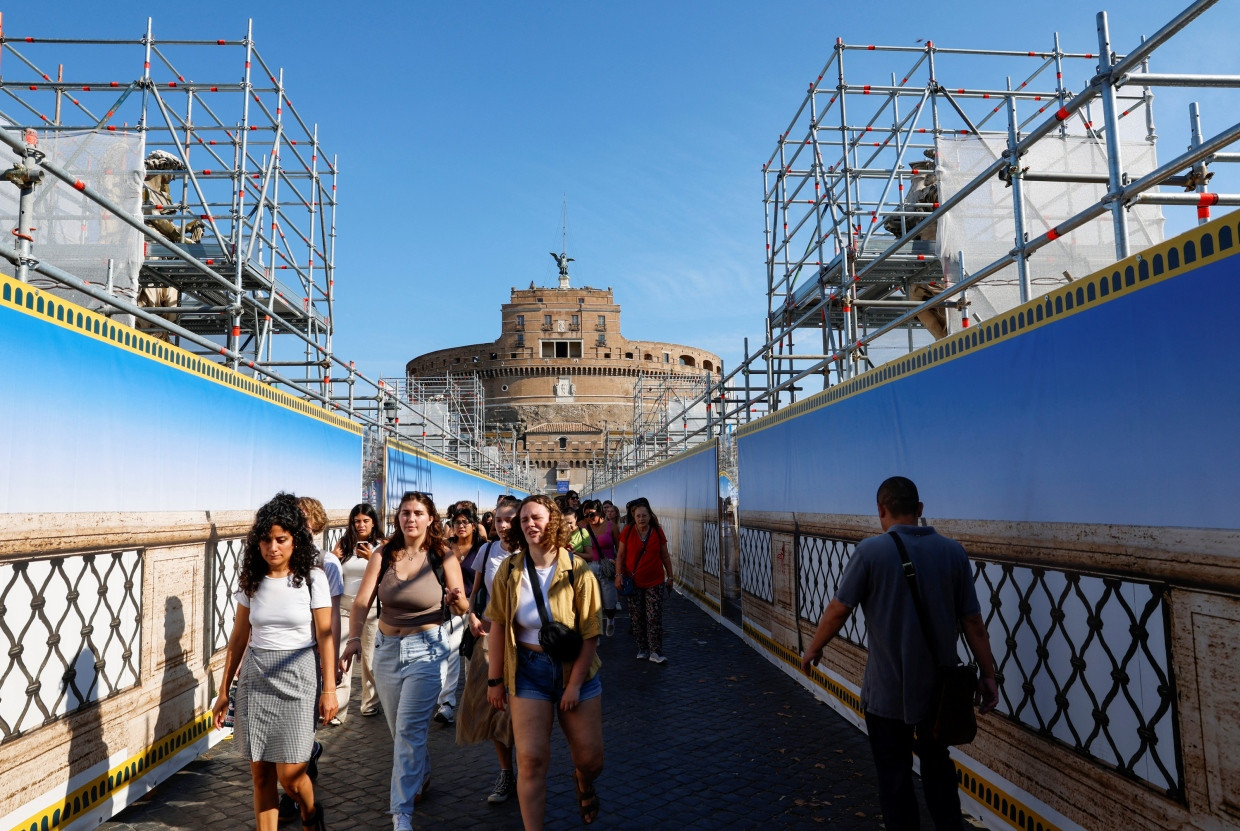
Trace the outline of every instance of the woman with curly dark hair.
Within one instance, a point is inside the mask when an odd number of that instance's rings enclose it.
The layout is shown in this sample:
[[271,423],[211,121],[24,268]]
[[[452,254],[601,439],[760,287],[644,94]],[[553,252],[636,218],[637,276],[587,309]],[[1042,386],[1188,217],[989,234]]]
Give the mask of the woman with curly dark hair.
[[[544,495],[526,497],[508,534],[508,547],[513,553],[497,570],[486,615],[491,621],[489,636],[488,700],[499,710],[509,706],[517,755],[517,790],[525,830],[542,829],[545,815],[546,780],[550,759],[550,733],[557,711],[574,763],[573,780],[581,820],[588,825],[597,818],[600,803],[593,784],[603,769],[600,662],[596,652],[599,633],[600,592],[596,579],[584,562],[569,551],[567,526],[554,502]],[[571,630],[563,640],[576,640],[577,651],[560,649],[551,641],[559,623]],[[550,646],[556,657],[544,650]]]
[[[235,703],[237,747],[251,762],[256,823],[259,831],[274,831],[278,823],[277,780],[299,805],[304,828],[325,830],[322,807],[316,803],[307,768],[312,748],[316,715],[326,721],[336,714],[334,650],[330,616],[331,600],[325,573],[314,565],[315,551],[310,529],[294,495],[279,493],[259,510],[247,537],[240,570],[236,614],[229,642],[220,692],[213,708],[216,729],[222,727],[229,703],[229,687],[241,663]],[[317,646],[323,687],[319,694],[315,653]]]
[[429,786],[431,766],[427,745],[429,726],[441,687],[441,674],[450,649],[445,624],[451,615],[462,615],[468,610],[459,561],[446,554],[443,529],[430,494],[410,491],[402,496],[397,513],[397,528],[379,554],[370,558],[350,614],[350,631],[339,664],[344,673],[360,649],[362,624],[376,595],[381,605],[374,657],[375,676],[383,711],[393,738],[393,764],[391,780],[390,803],[394,831],[411,831],[414,808]]

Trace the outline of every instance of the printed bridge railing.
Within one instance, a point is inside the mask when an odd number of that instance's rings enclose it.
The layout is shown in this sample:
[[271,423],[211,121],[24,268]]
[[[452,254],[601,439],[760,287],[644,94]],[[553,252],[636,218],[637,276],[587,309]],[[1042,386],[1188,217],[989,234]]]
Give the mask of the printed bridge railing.
[[[976,588],[996,659],[1000,696],[999,712],[1014,721],[1128,777],[1139,780],[1180,801],[1184,799],[1183,763],[1177,734],[1176,693],[1172,665],[1168,587],[1158,583],[974,558]],[[855,546],[854,540],[800,535],[796,547],[800,618],[814,625],[832,597]],[[859,609],[839,636],[865,649],[866,627]],[[961,641],[961,659],[969,660]]]
[[72,554],[0,563],[0,645],[9,659],[0,672],[0,741],[7,741],[139,684],[141,663],[143,554],[135,549],[97,553]]

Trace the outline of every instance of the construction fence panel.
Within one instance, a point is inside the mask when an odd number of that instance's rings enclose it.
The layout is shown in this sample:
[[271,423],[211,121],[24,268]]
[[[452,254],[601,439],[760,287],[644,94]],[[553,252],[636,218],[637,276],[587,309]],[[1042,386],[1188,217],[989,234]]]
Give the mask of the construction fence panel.
[[525,492],[517,490],[501,482],[439,458],[428,452],[389,438],[386,444],[386,458],[385,485],[387,517],[390,532],[402,494],[413,491],[429,494],[434,501],[436,509],[442,513],[453,503],[463,500],[473,501],[481,513],[494,507],[499,496],[509,494],[521,499],[529,495]]
[[350,508],[357,501],[361,452],[361,428],[352,422],[237,372],[0,274],[0,342],[7,358],[0,369],[0,388],[21,393],[0,396],[0,423],[7,425],[0,442],[9,475],[0,479],[0,512],[41,512],[49,505],[71,512],[252,510],[280,491],[316,496],[329,510]]
[[[624,516],[626,503],[642,496],[648,500],[666,535],[678,584],[717,612],[721,596],[717,560],[720,508],[716,442],[711,440],[667,461],[593,494],[593,498],[612,499]],[[707,562],[710,550],[715,552],[715,573],[708,572]]]

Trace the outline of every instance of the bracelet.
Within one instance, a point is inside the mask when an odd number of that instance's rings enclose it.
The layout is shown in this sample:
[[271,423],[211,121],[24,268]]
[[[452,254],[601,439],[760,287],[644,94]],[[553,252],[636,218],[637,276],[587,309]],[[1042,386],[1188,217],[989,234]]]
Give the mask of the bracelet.
[[346,645],[354,641],[361,642],[361,636],[357,636],[355,637],[351,637],[346,640]]

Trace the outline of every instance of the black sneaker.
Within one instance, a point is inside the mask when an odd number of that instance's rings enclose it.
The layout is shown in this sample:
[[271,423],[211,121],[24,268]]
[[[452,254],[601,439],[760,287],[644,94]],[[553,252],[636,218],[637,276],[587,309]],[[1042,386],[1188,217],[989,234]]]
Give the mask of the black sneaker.
[[298,803],[286,793],[281,793],[278,808],[278,815],[281,820],[289,820],[295,818],[300,817],[300,809]]
[[486,802],[493,804],[499,804],[505,802],[515,793],[516,787],[515,775],[509,770],[501,770],[494,785],[492,793],[487,797]]

